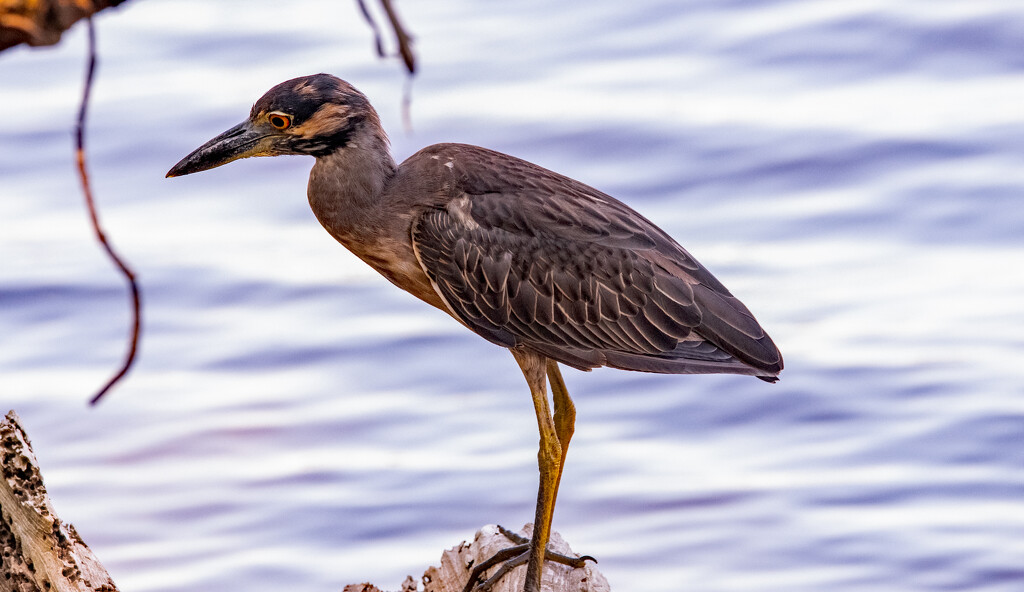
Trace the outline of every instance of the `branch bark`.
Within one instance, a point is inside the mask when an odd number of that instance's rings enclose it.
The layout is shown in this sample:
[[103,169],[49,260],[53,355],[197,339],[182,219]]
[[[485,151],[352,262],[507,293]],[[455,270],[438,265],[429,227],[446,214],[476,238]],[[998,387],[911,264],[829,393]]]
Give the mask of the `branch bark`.
[[127,0],[0,0],[0,51],[24,43],[33,46],[53,45],[59,42],[62,34],[80,19],[88,17],[101,10],[121,4]]

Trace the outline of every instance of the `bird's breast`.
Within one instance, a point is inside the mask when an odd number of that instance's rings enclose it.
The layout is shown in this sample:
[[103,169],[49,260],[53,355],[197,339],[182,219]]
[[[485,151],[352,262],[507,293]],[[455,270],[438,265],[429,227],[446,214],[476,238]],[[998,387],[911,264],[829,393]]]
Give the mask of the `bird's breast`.
[[336,237],[358,257],[395,285],[437,308],[449,313],[447,307],[437,293],[417,260],[410,243],[384,238],[372,242],[355,245],[346,244],[340,237]]

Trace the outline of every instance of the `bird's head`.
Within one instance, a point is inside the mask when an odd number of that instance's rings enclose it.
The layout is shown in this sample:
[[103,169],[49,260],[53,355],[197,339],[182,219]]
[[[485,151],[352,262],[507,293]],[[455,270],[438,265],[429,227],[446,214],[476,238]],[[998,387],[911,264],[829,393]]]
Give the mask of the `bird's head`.
[[248,119],[212,139],[181,160],[167,173],[167,177],[181,176],[214,168],[238,159],[256,156],[299,155],[326,156],[347,146],[365,129],[382,134],[377,114],[365,96],[345,81],[327,74],[318,74],[296,78],[280,83],[263,95],[253,106]]

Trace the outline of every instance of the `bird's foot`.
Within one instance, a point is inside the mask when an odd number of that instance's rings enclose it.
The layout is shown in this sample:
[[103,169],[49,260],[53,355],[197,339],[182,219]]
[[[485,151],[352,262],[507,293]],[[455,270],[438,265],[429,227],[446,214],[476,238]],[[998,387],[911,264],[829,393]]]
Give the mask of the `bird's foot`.
[[[474,566],[463,592],[487,592],[510,571],[526,563],[530,556],[530,540],[497,524],[499,531],[516,545],[499,551],[486,560]],[[586,560],[597,562],[595,558],[588,556],[572,557],[547,550],[545,550],[545,560],[569,566],[575,569],[584,567]],[[483,579],[486,572],[493,567],[500,564],[500,566],[490,577]]]

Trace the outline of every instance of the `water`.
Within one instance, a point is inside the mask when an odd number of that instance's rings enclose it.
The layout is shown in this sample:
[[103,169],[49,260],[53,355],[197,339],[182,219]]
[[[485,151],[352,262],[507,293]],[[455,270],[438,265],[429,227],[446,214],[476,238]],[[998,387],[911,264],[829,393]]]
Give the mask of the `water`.
[[401,14],[416,36],[422,70],[413,87],[412,134],[401,129],[402,76],[395,62],[378,62],[356,7],[343,2],[136,2],[98,19],[101,62],[89,125],[90,166],[103,220],[114,243],[138,271],[145,293],[145,333],[139,362],[127,381],[94,410],[83,403],[121,361],[127,324],[126,294],[89,233],[71,157],[70,137],[82,78],[84,34],[77,26],[57,49],[6,51],[0,58],[0,312],[0,407],[17,409],[30,433],[57,509],[83,535],[125,591],[332,589],[367,579],[393,589],[485,523],[521,524],[533,518],[536,429],[524,383],[511,357],[386,283],[333,242],[313,219],[304,198],[308,158],[254,159],[199,175],[165,181],[164,172],[191,149],[245,117],[252,102],[281,79],[319,71],[337,73],[372,97],[401,159],[433,141],[474,142],[524,157],[620,196],[677,237],[759,315],[787,357],[782,381],[773,387],[745,377],[664,377],[604,370],[566,375],[580,412],[554,524],[578,551],[595,555],[615,591],[1024,590],[1024,195],[1024,10],[1013,0],[866,2],[598,2],[583,9],[542,3],[404,3]]

